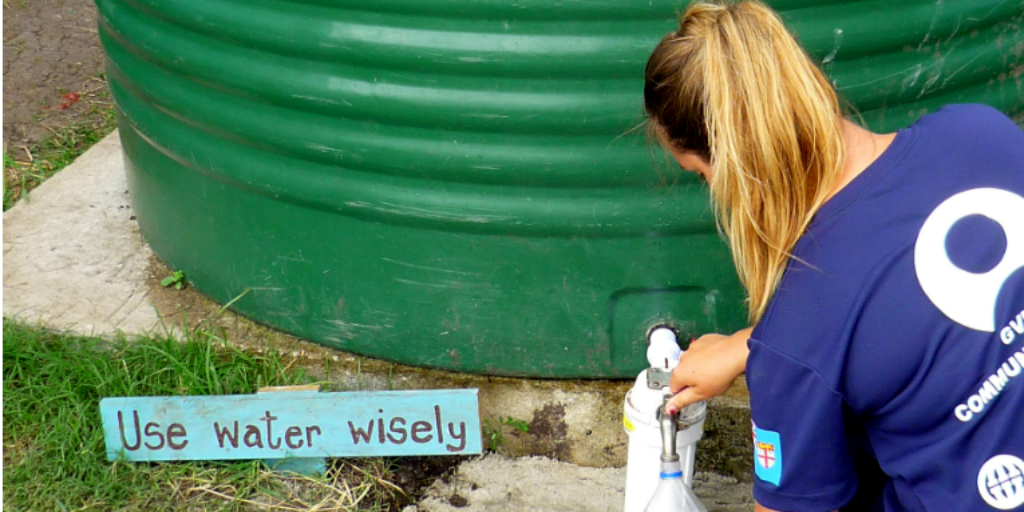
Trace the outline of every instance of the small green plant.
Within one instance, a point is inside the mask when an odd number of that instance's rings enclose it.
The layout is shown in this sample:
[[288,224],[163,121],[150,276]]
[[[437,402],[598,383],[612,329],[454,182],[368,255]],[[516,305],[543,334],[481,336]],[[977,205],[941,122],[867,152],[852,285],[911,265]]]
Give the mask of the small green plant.
[[486,444],[486,449],[490,451],[496,451],[505,444],[505,440],[503,431],[506,426],[520,432],[525,433],[529,432],[529,422],[511,417],[499,416],[495,422],[485,418],[482,426],[484,441]]
[[7,211],[14,198],[13,190],[7,185],[7,169],[14,167],[14,160],[7,156],[7,152],[6,148],[3,152],[3,211]]
[[173,287],[177,290],[181,290],[185,286],[186,282],[185,274],[183,270],[175,270],[172,275],[165,278],[160,282],[163,287]]
[[529,423],[523,420],[513,418],[509,417],[503,417],[499,420],[504,424],[510,426],[519,431],[525,433],[529,432]]

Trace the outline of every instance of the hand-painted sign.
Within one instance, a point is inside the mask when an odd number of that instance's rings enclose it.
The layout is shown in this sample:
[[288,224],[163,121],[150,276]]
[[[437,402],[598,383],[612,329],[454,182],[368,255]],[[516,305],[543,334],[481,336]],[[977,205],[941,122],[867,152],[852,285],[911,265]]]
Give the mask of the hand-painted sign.
[[456,390],[354,392],[319,393],[315,392],[262,393],[254,395],[106,398],[100,402],[108,458],[138,461],[254,459],[462,454],[481,454],[481,437],[476,389]]

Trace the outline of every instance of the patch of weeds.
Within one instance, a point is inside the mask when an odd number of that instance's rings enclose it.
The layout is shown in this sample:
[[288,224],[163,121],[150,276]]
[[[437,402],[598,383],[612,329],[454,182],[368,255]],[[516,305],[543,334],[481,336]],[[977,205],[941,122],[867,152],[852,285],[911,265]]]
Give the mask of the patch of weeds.
[[486,451],[498,451],[505,443],[504,431],[508,428],[523,433],[529,432],[529,423],[523,420],[504,416],[499,416],[494,422],[489,418],[484,418],[482,426],[482,432]]
[[181,290],[186,284],[185,274],[183,270],[175,270],[172,275],[165,278],[160,282],[163,287],[173,287],[177,290]]
[[61,168],[69,163],[94,144],[102,139],[116,128],[116,117],[113,108],[103,109],[104,116],[95,124],[73,124],[61,130],[53,130],[48,138],[38,145],[38,152],[55,166]]
[[14,192],[7,184],[7,171],[14,169],[14,161],[7,153],[7,149],[5,146],[3,149],[3,211],[7,211],[14,199]]
[[[177,508],[184,510],[207,510],[211,505],[195,506],[196,502],[214,504],[216,509],[293,511],[320,510],[385,512],[390,509],[390,501],[382,496],[390,495],[391,488],[365,476],[368,471],[372,472],[373,460],[361,461],[351,465],[355,470],[337,470],[330,468],[324,477],[312,477],[293,474],[279,474],[264,470],[258,462],[251,463],[251,467],[243,467],[234,480],[225,478],[220,474],[214,472],[192,475],[182,479],[188,484],[182,497],[188,500],[188,504],[180,503]],[[247,488],[257,490],[239,496]]]
[[366,489],[366,504],[381,510],[398,510],[403,506],[409,503],[409,497],[403,489],[394,483],[396,466],[391,459],[377,458],[331,459],[327,474],[328,478],[342,482],[346,485]]
[[25,163],[19,162],[4,148],[3,154],[4,172],[3,200],[4,210],[5,210],[16,201],[27,195],[27,191],[31,183],[46,178],[36,172],[30,163]]
[[[4,180],[3,211],[9,209],[16,201],[28,197],[29,192],[44,181],[64,168],[89,148],[112,132],[116,127],[116,112],[105,85],[88,97],[89,109],[85,116],[90,120],[74,123],[57,130],[51,129],[51,134],[41,141],[30,146],[21,146],[17,148],[4,148]],[[67,106],[79,101],[81,97],[78,93],[66,93],[64,101]]]
[[233,347],[221,337],[205,330],[192,333],[184,342],[167,337],[148,337],[128,342],[57,334],[3,319],[3,494],[5,510],[310,510],[387,510],[397,493],[382,462],[365,464],[345,462],[359,468],[313,478],[271,473],[258,461],[133,463],[107,460],[98,404],[102,398],[112,396],[168,396],[254,393],[259,387],[312,383],[311,377],[293,367],[294,362],[272,351],[258,354]]

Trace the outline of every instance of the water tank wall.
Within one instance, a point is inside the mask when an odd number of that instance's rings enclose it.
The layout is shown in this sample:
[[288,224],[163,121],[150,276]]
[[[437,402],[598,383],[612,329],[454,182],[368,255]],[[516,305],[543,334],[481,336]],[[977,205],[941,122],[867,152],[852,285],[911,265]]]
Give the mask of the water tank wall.
[[[643,66],[650,51],[684,7],[676,2],[640,0],[444,0],[350,1],[218,0],[97,0],[110,87],[117,102],[130,189],[142,233],[170,267],[183,269],[196,288],[258,321],[339,349],[410,364],[493,374],[551,377],[630,377],[645,364],[643,334],[652,324],[669,323],[690,334],[744,327],[743,296],[707,206],[707,190],[649,148],[640,126]],[[947,102],[985,102],[1011,113],[1023,110],[1021,80],[1024,57],[1020,2],[982,0],[961,3],[791,0],[773,3],[874,129],[895,130]]]

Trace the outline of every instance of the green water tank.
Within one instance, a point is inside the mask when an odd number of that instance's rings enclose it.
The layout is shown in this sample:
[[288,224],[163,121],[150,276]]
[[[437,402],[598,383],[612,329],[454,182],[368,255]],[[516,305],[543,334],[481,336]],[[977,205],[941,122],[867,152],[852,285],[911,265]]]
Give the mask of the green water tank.
[[[184,270],[194,287],[252,319],[338,349],[415,365],[503,375],[603,378],[632,377],[644,364],[644,333],[654,325],[668,323],[688,335],[744,327],[743,295],[711,217],[704,188],[651,150],[641,128],[642,71],[649,53],[683,7],[676,2],[641,0],[331,0],[97,0],[110,86],[118,108],[130,190],[141,230],[157,254],[171,267]],[[960,3],[792,0],[773,2],[873,128],[891,130],[946,102],[981,101],[1010,112],[1021,111],[1022,3],[984,0]]]

